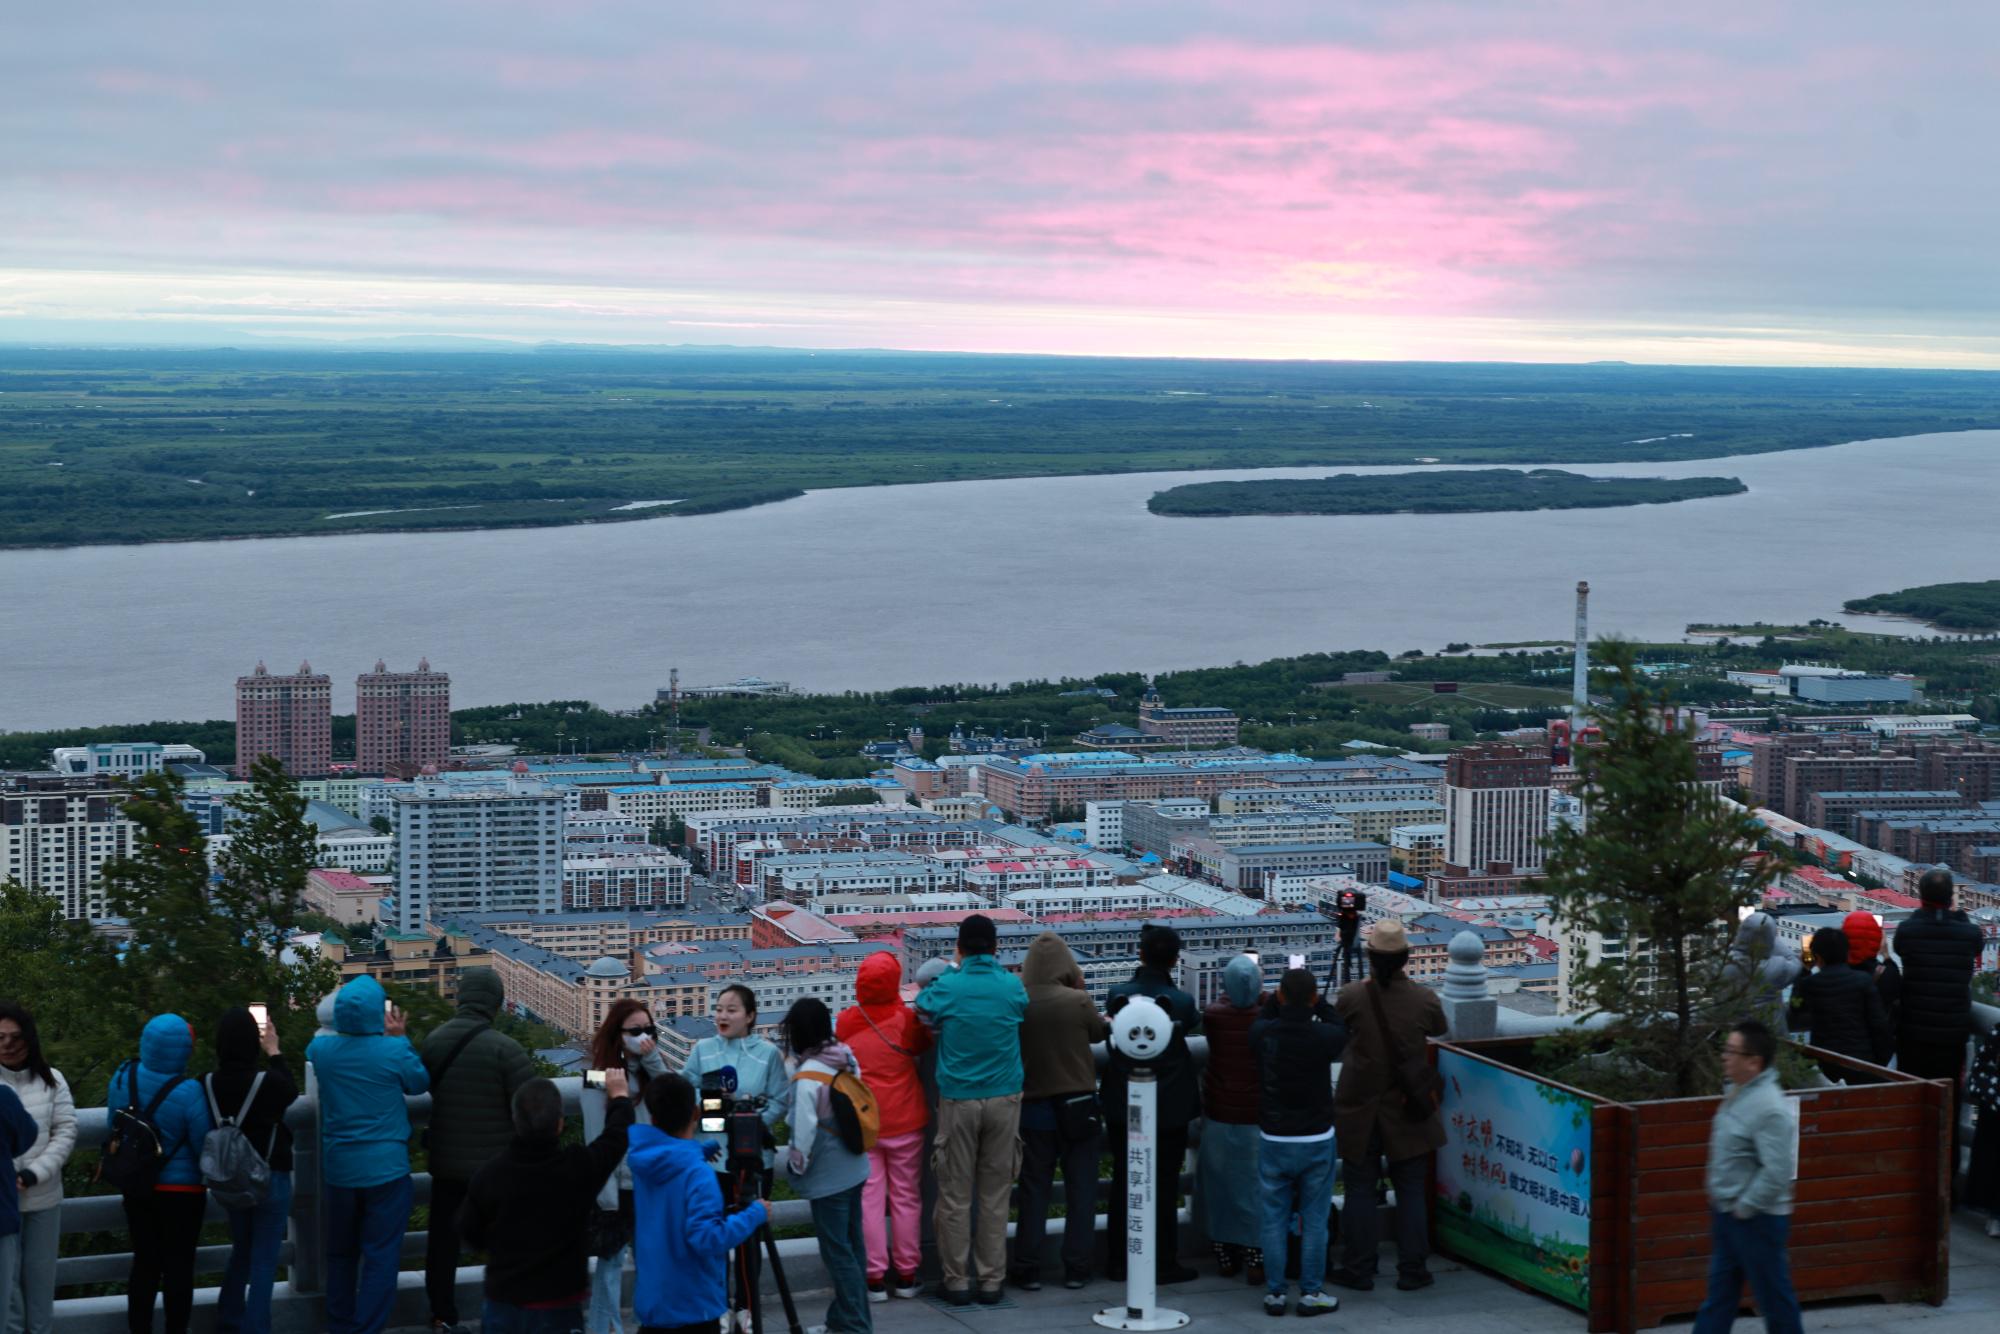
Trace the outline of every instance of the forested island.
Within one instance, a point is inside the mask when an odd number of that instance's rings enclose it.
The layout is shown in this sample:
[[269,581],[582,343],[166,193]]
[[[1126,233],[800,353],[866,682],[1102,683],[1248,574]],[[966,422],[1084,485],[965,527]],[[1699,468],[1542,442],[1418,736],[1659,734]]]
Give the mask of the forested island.
[[524,347],[517,352],[233,349],[134,351],[0,347],[0,548],[675,519],[834,487],[1118,472],[1417,464],[1552,466],[1719,457],[2000,425],[2000,373],[1760,368],[1162,360],[894,353]]
[[1748,488],[1734,477],[1656,478],[1594,477],[1552,469],[1492,469],[1366,475],[1344,474],[1318,479],[1268,479],[1187,484],[1154,494],[1147,506],[1155,514],[1182,516],[1433,514],[1611,507],[1664,503],[1745,492]]
[[1847,601],[1844,609],[1851,613],[1893,614],[1920,620],[1944,629],[1983,632],[2000,630],[2000,579],[1928,585]]

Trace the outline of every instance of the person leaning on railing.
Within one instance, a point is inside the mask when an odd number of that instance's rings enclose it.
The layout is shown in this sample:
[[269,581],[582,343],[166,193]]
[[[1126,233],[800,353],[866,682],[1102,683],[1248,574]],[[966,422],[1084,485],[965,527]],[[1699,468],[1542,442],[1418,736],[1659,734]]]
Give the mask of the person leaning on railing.
[[252,1149],[265,1159],[270,1172],[267,1194],[257,1206],[228,1210],[232,1247],[218,1298],[218,1329],[225,1334],[270,1334],[272,1292],[293,1196],[294,1147],[292,1133],[285,1123],[286,1112],[299,1095],[297,1084],[281,1054],[275,1024],[259,1025],[249,1008],[237,1007],[224,1012],[216,1024],[216,1069],[203,1083],[213,1111],[233,1120]]
[[403,1014],[388,1007],[382,986],[369,976],[351,980],[338,991],[333,1008],[336,1034],[314,1038],[305,1055],[315,1069],[321,1121],[321,1176],[325,1186],[326,1248],[326,1313],[328,1334],[375,1334],[386,1327],[394,1303],[402,1240],[408,1225],[413,1189],[409,1157],[410,1123],[404,1096],[429,1091],[429,1076],[414,1047],[406,1040]]
[[193,1272],[206,1200],[199,1163],[201,1146],[212,1125],[206,1099],[198,1084],[184,1077],[195,1045],[192,1026],[178,1014],[159,1014],[142,1030],[138,1058],[121,1066],[110,1080],[106,1103],[152,1124],[160,1153],[156,1168],[121,1189],[122,1203],[132,1247],[132,1267],[127,1286],[127,1319],[132,1334],[149,1334],[156,1295],[163,1299],[166,1334],[187,1334],[193,1305]]
[[11,1169],[21,1194],[20,1269],[18,1284],[0,1284],[0,1322],[9,1334],[51,1334],[56,1264],[59,1253],[63,1168],[73,1150],[78,1130],[71,1092],[61,1072],[46,1063],[33,1015],[20,1005],[0,1004],[0,1083],[12,1088],[39,1129],[32,1144],[14,1156]]

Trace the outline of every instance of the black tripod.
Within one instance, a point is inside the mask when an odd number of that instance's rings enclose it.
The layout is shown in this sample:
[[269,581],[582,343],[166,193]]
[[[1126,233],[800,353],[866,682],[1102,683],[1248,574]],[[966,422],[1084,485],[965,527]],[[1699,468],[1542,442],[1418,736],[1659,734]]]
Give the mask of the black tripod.
[[[757,1242],[761,1241],[777,1286],[790,1334],[804,1334],[768,1219],[757,1230],[752,1239],[736,1249],[731,1256],[736,1291],[750,1313],[753,1334],[764,1334],[759,1282],[752,1278],[750,1260]],[[756,1185],[763,1174],[760,1154],[744,1160],[732,1159],[723,1177],[726,1212],[735,1212],[756,1195]]]

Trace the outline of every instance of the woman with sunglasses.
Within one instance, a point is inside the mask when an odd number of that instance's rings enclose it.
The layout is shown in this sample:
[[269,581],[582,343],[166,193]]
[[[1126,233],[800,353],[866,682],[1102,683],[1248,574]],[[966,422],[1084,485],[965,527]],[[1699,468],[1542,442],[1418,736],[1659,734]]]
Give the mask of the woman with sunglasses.
[[[681,1072],[700,1092],[705,1075],[718,1075],[735,1100],[763,1098],[758,1114],[769,1131],[784,1119],[791,1095],[791,1082],[782,1051],[772,1042],[756,1035],[757,999],[751,987],[738,983],[723,987],[713,1003],[716,1034],[696,1042]],[[754,1244],[741,1247],[731,1275],[731,1306],[739,1331],[752,1328],[745,1291],[759,1282],[762,1258]],[[711,1143],[725,1199],[736,1198],[736,1184],[728,1173],[722,1134],[702,1134],[697,1127],[697,1138]],[[774,1154],[767,1146],[755,1197],[769,1199],[772,1186]]]
[[[623,1159],[600,1192],[593,1248],[596,1255],[586,1322],[587,1334],[622,1334],[623,1273],[633,1234],[634,1205],[633,1186],[628,1164]],[[625,1072],[638,1123],[650,1124],[642,1094],[649,1078],[669,1072],[657,1043],[658,1031],[650,1011],[640,1002],[627,998],[613,1003],[593,1039],[591,1049],[592,1070],[621,1069]],[[605,1091],[587,1081],[581,1095],[585,1142],[593,1141],[604,1130],[607,1102]]]
[[70,1089],[60,1071],[51,1068],[44,1056],[33,1015],[19,1004],[0,1004],[0,1083],[12,1088],[38,1130],[32,1144],[11,1163],[19,1188],[20,1256],[18,1291],[0,1290],[0,1326],[30,1334],[47,1334],[52,1329],[56,1263],[60,1238],[60,1208],[63,1198],[62,1170],[75,1145],[76,1117]]

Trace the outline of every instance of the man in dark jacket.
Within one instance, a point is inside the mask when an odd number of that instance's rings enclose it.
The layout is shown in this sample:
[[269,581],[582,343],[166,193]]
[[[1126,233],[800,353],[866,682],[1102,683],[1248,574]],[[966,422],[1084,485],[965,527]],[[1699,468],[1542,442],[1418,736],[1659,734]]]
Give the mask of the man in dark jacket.
[[1250,1031],[1261,1094],[1258,1157],[1263,1212],[1262,1249],[1273,1261],[1267,1268],[1264,1310],[1273,1317],[1285,1314],[1289,1300],[1283,1266],[1275,1261],[1284,1253],[1293,1215],[1301,1217],[1299,1316],[1318,1316],[1338,1309],[1338,1300],[1322,1291],[1327,1249],[1327,1228],[1335,1166],[1333,1070],[1347,1043],[1347,1029],[1331,1008],[1321,1002],[1310,972],[1291,968],[1282,977],[1278,995]]
[[[1199,1276],[1193,1268],[1181,1264],[1178,1257],[1179,1178],[1188,1147],[1190,1123],[1201,1114],[1200,1088],[1185,1036],[1200,1027],[1200,1013],[1192,997],[1175,984],[1181,945],[1177,931],[1168,926],[1150,923],[1142,928],[1139,943],[1140,965],[1129,982],[1113,985],[1107,992],[1107,1014],[1113,1016],[1134,996],[1146,996],[1160,1005],[1174,1022],[1174,1033],[1164,1053],[1150,1065],[1158,1077],[1157,1193],[1156,1280],[1162,1283],[1185,1283]],[[1109,1124],[1108,1147],[1112,1157],[1114,1188],[1108,1226],[1109,1261],[1106,1274],[1115,1281],[1124,1280],[1127,1221],[1121,1202],[1127,1198],[1124,1111],[1131,1060],[1112,1048],[1101,1087]]]
[[1950,871],[1940,868],[1926,872],[1918,884],[1923,906],[1902,923],[1894,934],[1894,950],[1903,965],[1897,1049],[1899,1069],[1921,1078],[1958,1079],[1964,1063],[1971,1024],[1970,984],[1983,943],[1981,933],[1964,912],[1952,910],[1954,886]]
[[534,1078],[524,1083],[511,1100],[515,1134],[502,1154],[483,1166],[470,1183],[456,1221],[463,1238],[489,1255],[481,1326],[484,1334],[566,1334],[581,1327],[589,1282],[587,1223],[598,1193],[625,1154],[634,1112],[622,1068],[605,1071],[605,1129],[589,1146],[559,1144],[565,1122],[561,1092],[548,1079]]
[[516,1129],[512,1106],[516,1093],[535,1076],[533,1062],[521,1045],[492,1027],[504,999],[502,983],[494,969],[478,968],[460,973],[457,1016],[430,1032],[420,1052],[431,1081],[432,1107],[427,1139],[432,1180],[431,1219],[426,1248],[425,1273],[433,1329],[455,1333],[460,1329],[456,1298],[456,1278],[460,1249],[455,1220],[473,1176],[514,1142]]
[[[1886,1006],[1870,975],[1848,965],[1850,944],[1843,930],[1825,927],[1812,935],[1811,952],[1817,970],[1799,978],[1792,988],[1788,1026],[1794,1036],[1809,1031],[1811,1045],[1874,1064],[1886,1063],[1894,1048],[1894,1038]],[[1821,1070],[1830,1081],[1858,1084],[1878,1082],[1875,1076],[1832,1062],[1821,1062]]]

